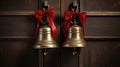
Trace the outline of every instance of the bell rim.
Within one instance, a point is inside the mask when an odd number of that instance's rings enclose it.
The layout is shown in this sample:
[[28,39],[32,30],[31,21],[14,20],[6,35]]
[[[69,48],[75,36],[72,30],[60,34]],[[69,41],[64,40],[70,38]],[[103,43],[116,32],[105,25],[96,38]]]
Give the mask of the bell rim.
[[76,45],[71,44],[70,46],[70,44],[66,45],[68,44],[63,44],[62,48],[63,47],[87,47],[87,43],[83,43],[85,44],[80,45],[82,44]]
[[46,48],[58,48],[58,46],[57,45],[51,46],[53,47],[49,46],[40,45],[36,45],[33,47],[37,49]]

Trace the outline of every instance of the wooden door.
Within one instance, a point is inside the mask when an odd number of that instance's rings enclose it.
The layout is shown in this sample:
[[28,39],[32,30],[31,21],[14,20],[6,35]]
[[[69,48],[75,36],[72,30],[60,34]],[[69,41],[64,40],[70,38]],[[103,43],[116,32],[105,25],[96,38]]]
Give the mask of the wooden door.
[[85,39],[89,45],[85,48],[80,48],[79,52],[80,53],[74,56],[72,54],[73,48],[63,48],[61,47],[63,43],[65,40],[65,38],[63,34],[63,27],[65,23],[63,17],[64,19],[64,11],[69,8],[72,3],[74,0],[47,0],[50,5],[51,8],[52,6],[55,10],[55,15],[54,20],[53,20],[57,28],[57,34],[55,38],[54,39],[56,40],[60,47],[59,48],[51,49],[47,49],[48,53],[47,57],[42,55],[42,49],[38,50],[33,48],[33,44],[34,45],[36,41],[35,34],[36,20],[34,14],[34,10],[37,9],[41,9],[41,4],[45,1],[43,0],[0,0],[0,67],[120,67],[120,52],[119,54],[120,48],[120,28],[119,24],[120,20],[120,1],[118,0],[76,0],[78,2],[79,6],[79,11],[86,11],[87,13],[87,18],[85,24],[84,22],[85,32]]

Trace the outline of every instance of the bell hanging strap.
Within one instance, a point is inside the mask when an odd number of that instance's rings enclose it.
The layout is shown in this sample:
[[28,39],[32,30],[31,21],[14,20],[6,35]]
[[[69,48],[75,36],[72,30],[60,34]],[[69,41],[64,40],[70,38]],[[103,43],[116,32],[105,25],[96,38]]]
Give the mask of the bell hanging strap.
[[[66,23],[64,27],[64,33],[65,37],[66,37],[69,26],[70,28],[70,23],[72,19],[73,14],[74,15],[78,15],[79,17],[79,21],[82,27],[84,33],[84,28],[83,23],[86,19],[86,12],[77,12],[67,11],[67,9],[64,13],[64,19],[66,22]],[[80,26],[80,25],[79,24],[79,26]]]
[[35,35],[37,39],[38,37],[38,33],[41,19],[42,19],[44,14],[45,15],[47,16],[47,20],[52,30],[52,36],[55,36],[57,31],[56,28],[56,27],[53,21],[54,13],[54,9],[52,8],[47,9],[46,11],[40,10],[35,10],[35,15],[36,19],[38,19],[36,27],[36,30]]

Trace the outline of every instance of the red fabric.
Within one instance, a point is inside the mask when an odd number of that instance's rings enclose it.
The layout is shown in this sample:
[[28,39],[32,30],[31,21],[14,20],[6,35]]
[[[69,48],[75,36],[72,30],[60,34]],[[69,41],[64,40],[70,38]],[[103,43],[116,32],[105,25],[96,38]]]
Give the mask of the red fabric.
[[36,34],[35,32],[36,38],[38,37],[39,25],[41,23],[39,23],[42,18],[43,15],[46,15],[47,16],[47,20],[50,25],[50,26],[52,30],[52,36],[55,36],[56,34],[56,27],[52,19],[53,19],[54,15],[54,9],[52,8],[49,9],[45,11],[41,10],[35,10],[35,16],[37,20],[38,18],[38,21],[36,27]]
[[83,33],[84,31],[83,23],[86,19],[86,12],[77,12],[67,11],[67,9],[64,13],[64,19],[66,22],[65,26],[64,27],[64,35],[66,36],[67,35],[67,31],[70,26],[70,23],[72,19],[73,14],[74,15],[78,15],[79,17],[79,19],[83,29]]

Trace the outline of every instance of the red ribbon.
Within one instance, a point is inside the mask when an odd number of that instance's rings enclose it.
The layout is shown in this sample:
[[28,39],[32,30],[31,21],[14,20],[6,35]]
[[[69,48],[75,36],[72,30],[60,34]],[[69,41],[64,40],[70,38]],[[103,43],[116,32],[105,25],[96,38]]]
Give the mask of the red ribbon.
[[64,19],[66,22],[66,23],[64,27],[64,34],[66,38],[68,28],[70,27],[70,23],[72,19],[73,14],[74,15],[78,15],[79,16],[79,20],[82,27],[83,29],[83,33],[84,31],[83,23],[86,19],[86,12],[77,12],[67,11],[67,9],[64,13]]
[[48,9],[46,11],[40,10],[35,10],[35,15],[36,19],[38,19],[36,27],[36,33],[35,34],[37,39],[38,35],[39,27],[40,23],[39,23],[41,20],[44,14],[45,15],[47,16],[47,20],[52,30],[52,36],[55,36],[56,34],[56,27],[52,19],[53,19],[54,15],[54,9],[52,8]]

